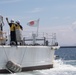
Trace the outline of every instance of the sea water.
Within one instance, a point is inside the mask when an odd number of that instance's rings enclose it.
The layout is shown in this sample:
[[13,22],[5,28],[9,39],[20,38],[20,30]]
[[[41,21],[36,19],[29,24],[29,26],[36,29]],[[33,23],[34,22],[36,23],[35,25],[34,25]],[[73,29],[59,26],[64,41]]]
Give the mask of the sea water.
[[[76,75],[76,48],[61,48],[55,52],[55,55],[58,55],[60,57],[57,59],[55,59],[53,63],[54,63],[54,68],[43,70],[38,70],[26,72],[18,73],[11,74],[12,75]],[[9,74],[7,74],[7,75],[11,75]],[[1,75],[3,75],[2,73]]]

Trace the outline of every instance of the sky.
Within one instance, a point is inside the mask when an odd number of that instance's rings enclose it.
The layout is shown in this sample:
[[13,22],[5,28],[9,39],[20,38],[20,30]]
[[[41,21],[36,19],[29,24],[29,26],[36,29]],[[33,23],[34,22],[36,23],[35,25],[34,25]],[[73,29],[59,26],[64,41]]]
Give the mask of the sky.
[[34,30],[34,28],[27,26],[27,22],[31,20],[35,20],[40,19],[39,24],[39,32],[52,33],[56,33],[57,40],[59,43],[59,45],[76,45],[76,0],[0,0],[0,16],[1,14],[4,18],[4,24],[5,22],[4,29],[6,31],[10,30],[9,29],[9,27],[7,23],[5,18],[8,17],[9,21],[12,19],[15,21],[20,21],[21,25],[22,25],[25,32],[27,31]]

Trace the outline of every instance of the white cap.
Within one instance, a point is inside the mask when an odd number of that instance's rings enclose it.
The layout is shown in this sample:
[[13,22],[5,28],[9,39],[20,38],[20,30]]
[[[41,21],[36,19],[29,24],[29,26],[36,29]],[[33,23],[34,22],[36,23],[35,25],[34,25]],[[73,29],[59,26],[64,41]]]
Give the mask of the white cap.
[[14,23],[14,20],[12,18],[11,23]]
[[20,22],[18,21],[15,22],[18,24],[20,24]]

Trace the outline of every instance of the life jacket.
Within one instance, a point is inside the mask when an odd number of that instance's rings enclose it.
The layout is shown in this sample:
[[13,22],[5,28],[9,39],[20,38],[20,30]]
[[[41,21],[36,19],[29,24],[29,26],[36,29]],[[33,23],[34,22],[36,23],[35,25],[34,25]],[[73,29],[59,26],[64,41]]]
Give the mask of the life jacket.
[[10,28],[10,31],[15,31],[15,24],[13,23]]
[[19,25],[16,25],[16,29],[20,30],[21,29]]

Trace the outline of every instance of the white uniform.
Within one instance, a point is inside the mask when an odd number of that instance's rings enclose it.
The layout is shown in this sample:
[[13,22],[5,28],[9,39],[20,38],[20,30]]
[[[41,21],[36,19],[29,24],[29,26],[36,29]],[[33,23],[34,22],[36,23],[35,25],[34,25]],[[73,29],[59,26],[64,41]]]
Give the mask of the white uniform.
[[16,40],[19,42],[23,41],[22,40],[22,30],[20,29],[16,29]]

